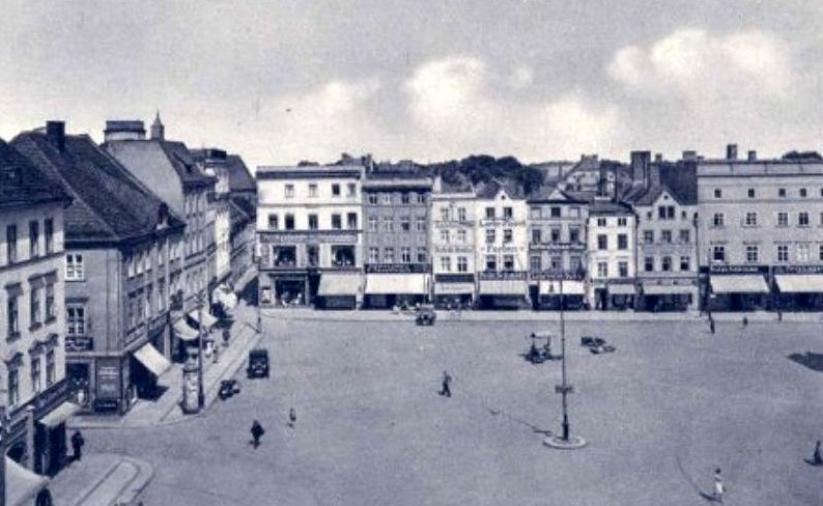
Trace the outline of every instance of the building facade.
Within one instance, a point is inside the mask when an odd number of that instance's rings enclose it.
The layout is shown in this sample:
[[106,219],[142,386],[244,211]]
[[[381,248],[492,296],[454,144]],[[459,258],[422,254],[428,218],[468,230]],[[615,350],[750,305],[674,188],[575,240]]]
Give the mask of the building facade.
[[255,180],[241,157],[235,154],[228,154],[226,168],[228,172],[231,206],[230,210],[231,228],[230,233],[232,282],[235,283],[254,266],[254,257],[256,218],[257,192]]
[[155,396],[156,378],[168,368],[171,354],[171,329],[169,313],[170,292],[183,273],[182,245],[184,224],[167,206],[86,135],[65,135],[63,122],[49,122],[45,131],[25,132],[14,139],[13,145],[52,180],[58,182],[73,199],[65,223],[65,269],[66,367],[71,395],[86,411],[124,413],[138,398]]
[[705,262],[701,267],[702,293],[707,310],[750,310],[754,309],[805,310],[823,308],[823,193],[823,164],[820,160],[784,159],[760,160],[753,151],[744,159],[738,159],[736,145],[728,145],[726,159],[700,160],[697,166],[699,221],[699,254]]
[[[71,200],[65,192],[51,181],[33,164],[8,144],[0,139],[0,264],[0,304],[3,316],[0,320],[0,380],[2,384],[0,406],[5,416],[5,440],[0,443],[4,457],[39,474],[54,475],[64,463],[66,454],[65,420],[75,412],[68,399],[65,376],[65,313],[60,306],[64,297],[64,210]],[[6,483],[11,489],[22,484]]]
[[359,165],[338,166],[259,167],[256,174],[258,193],[257,224],[257,248],[260,300],[263,306],[284,307],[298,305],[315,304],[319,307],[354,307],[362,304],[363,296],[362,278],[363,258],[362,245],[362,206],[361,197],[364,168]]
[[431,291],[429,255],[429,204],[432,188],[432,180],[414,174],[391,171],[383,173],[370,171],[363,182],[362,189],[364,225],[363,242],[365,280],[364,307],[375,308],[387,308],[409,306],[427,301]]
[[477,225],[474,188],[467,184],[462,185],[445,183],[439,178],[434,181],[434,188],[431,196],[429,238],[434,289],[434,303],[439,307],[472,307],[476,299],[476,274],[477,270],[475,237]]
[[198,150],[192,150],[191,154],[201,171],[215,180],[214,191],[208,195],[208,207],[213,214],[214,252],[214,271],[217,284],[225,283],[231,276],[231,227],[229,175],[227,154],[224,150],[213,148]]
[[588,228],[588,304],[592,309],[629,309],[634,307],[635,301],[635,214],[628,204],[596,199],[589,209]]
[[529,273],[531,297],[535,308],[558,309],[562,306],[566,308],[583,308],[585,300],[586,257],[586,227],[588,215],[588,202],[577,199],[556,188],[542,188],[528,199],[529,210],[528,228]]

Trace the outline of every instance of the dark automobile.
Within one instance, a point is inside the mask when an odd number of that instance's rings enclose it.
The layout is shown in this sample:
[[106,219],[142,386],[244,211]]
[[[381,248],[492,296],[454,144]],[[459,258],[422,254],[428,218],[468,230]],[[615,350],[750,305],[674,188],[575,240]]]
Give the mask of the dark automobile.
[[581,339],[581,346],[592,348],[593,347],[597,347],[604,346],[606,343],[605,339],[599,337],[587,336],[583,336]]
[[249,358],[247,370],[247,377],[250,378],[264,377],[269,378],[269,358],[267,349],[258,349],[249,350]]
[[436,314],[432,306],[423,306],[418,310],[415,321],[417,325],[425,326],[429,326],[433,325],[436,319]]
[[220,387],[218,395],[221,400],[224,400],[236,394],[240,393],[240,385],[237,380],[233,379],[226,380],[221,380]]

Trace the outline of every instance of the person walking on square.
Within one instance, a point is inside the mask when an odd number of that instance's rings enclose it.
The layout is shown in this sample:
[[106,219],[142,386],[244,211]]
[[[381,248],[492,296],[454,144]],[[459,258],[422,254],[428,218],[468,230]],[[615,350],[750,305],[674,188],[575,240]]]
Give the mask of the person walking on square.
[[[80,461],[82,456],[82,447],[84,446],[85,442],[83,437],[79,430],[74,432],[71,438],[71,442],[73,451],[73,459],[76,461]],[[819,441],[818,444],[819,447]]]
[[724,486],[723,479],[721,473],[721,468],[716,468],[714,476],[714,500],[720,503],[723,503]]
[[442,388],[440,392],[439,392],[441,396],[451,397],[450,385],[452,378],[448,373],[448,372],[444,370],[442,380]]
[[295,409],[292,406],[289,411],[289,418],[288,425],[290,428],[294,428],[297,418]]
[[821,442],[819,439],[816,443],[813,453],[812,460],[813,465],[818,466],[823,465],[823,458],[821,455]]
[[252,437],[252,444],[255,449],[259,447],[261,438],[265,432],[261,424],[256,420],[254,420],[252,426],[250,430]]
[[715,323],[713,319],[710,319],[709,322],[709,326],[711,334],[714,335],[715,333]]
[[744,329],[747,328],[749,321],[748,323],[748,319],[745,315],[742,320],[742,326]]

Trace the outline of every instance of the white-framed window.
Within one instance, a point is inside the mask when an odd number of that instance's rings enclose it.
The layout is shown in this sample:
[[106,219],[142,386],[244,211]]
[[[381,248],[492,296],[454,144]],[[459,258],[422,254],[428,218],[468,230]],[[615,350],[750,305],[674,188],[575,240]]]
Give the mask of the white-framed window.
[[691,267],[690,256],[688,256],[682,255],[684,256],[680,256],[680,270],[683,271],[689,271]]
[[377,232],[378,230],[378,218],[375,216],[369,216],[368,221],[368,227],[370,232]]
[[350,197],[356,197],[357,195],[356,183],[347,183],[347,196]]
[[820,244],[818,250],[819,248],[819,261],[823,261],[823,244]]
[[368,203],[371,205],[377,205],[378,203],[378,194],[374,193],[369,193],[368,196]]
[[806,243],[797,245],[797,262],[808,262],[810,259],[810,245]]
[[724,227],[724,223],[725,219],[723,213],[714,213],[713,217],[712,222],[713,227]]
[[35,325],[41,323],[41,310],[40,297],[41,287],[38,285],[30,285],[30,325]]
[[53,280],[47,280],[46,285],[45,312],[45,321],[48,322],[56,319],[55,292],[55,285]]
[[446,256],[444,256],[440,258],[440,268],[442,272],[450,272],[451,270],[451,261],[450,257]]
[[597,237],[597,249],[602,251],[608,249],[608,236],[605,234],[598,234]]
[[450,243],[450,234],[448,229],[441,229],[440,232],[440,242],[446,244]]
[[598,227],[605,227],[607,224],[607,219],[604,217],[598,217],[596,221]]
[[777,261],[782,263],[789,262],[789,249],[788,245],[777,245]]
[[66,280],[84,280],[84,259],[82,254],[76,253],[70,253],[66,255]]
[[751,211],[745,213],[745,220],[744,222],[745,226],[754,227],[752,226],[757,226],[757,214],[756,212],[752,212]]
[[39,355],[34,355],[36,356],[31,356],[30,361],[31,364],[30,369],[30,373],[33,390],[35,392],[40,392],[42,389],[42,378],[41,361]]
[[647,272],[653,272],[654,270],[654,257],[652,256],[648,256],[644,257],[644,271]]
[[513,242],[513,233],[512,229],[504,229],[503,232],[503,243],[505,244],[509,244]]
[[661,241],[662,243],[671,244],[672,242],[672,231],[670,230],[662,230],[661,233]]
[[369,263],[378,263],[379,261],[379,248],[377,247],[369,247],[368,258]]
[[386,263],[394,263],[395,261],[395,251],[393,247],[387,247],[385,248],[384,249],[384,257],[383,261]]
[[508,220],[513,218],[513,208],[511,207],[505,206],[507,207],[503,207],[503,218]]
[[426,247],[418,247],[417,250],[417,262],[420,263],[427,263],[428,259],[428,253]]
[[712,248],[712,262],[723,263],[726,261],[725,249],[725,245],[713,245]]
[[335,197],[339,197],[341,194],[341,189],[340,184],[336,183],[335,183],[333,184],[332,185],[332,196]]
[[606,262],[598,262],[597,265],[597,276],[601,278],[609,277],[608,276],[608,263]]
[[446,207],[442,207],[441,209],[440,207],[440,220],[444,222],[446,222],[450,221],[450,209]]
[[86,328],[85,309],[82,305],[68,304],[66,307],[66,318],[67,336],[84,336],[86,333]]
[[318,197],[318,185],[315,183],[310,183],[308,186],[308,197],[310,198],[314,198]]
[[383,231],[386,232],[393,232],[394,230],[394,222],[393,217],[383,217]]
[[427,229],[426,224],[426,220],[425,216],[418,216],[416,219],[416,230],[419,232],[426,232]]
[[627,226],[627,218],[625,217],[618,217],[617,220],[617,225],[621,227],[623,227]]
[[468,260],[466,256],[458,256],[457,259],[457,271],[463,273],[468,272]]
[[466,243],[467,239],[467,233],[466,229],[458,229],[457,232],[457,241],[460,243]]
[[47,388],[52,386],[56,380],[56,355],[54,349],[49,349],[46,355],[46,384]]
[[643,233],[643,240],[644,244],[653,244],[654,242],[654,231],[652,230],[644,230]]
[[467,221],[467,217],[466,208],[462,207],[457,208],[458,214],[458,220],[462,222],[463,222]]
[[629,276],[628,271],[628,265],[629,265],[627,261],[619,261],[618,264],[618,273],[620,278],[626,278]]
[[8,367],[8,378],[7,382],[8,386],[8,406],[14,406],[20,401],[19,387],[19,366],[15,364]]
[[496,240],[496,236],[495,229],[486,229],[485,233],[486,239],[486,244],[494,244]]
[[485,270],[488,272],[493,272],[497,271],[497,259],[495,255],[486,255],[485,260]]
[[542,261],[540,255],[530,255],[530,271],[533,273],[539,273],[542,269]]
[[672,269],[672,260],[671,256],[665,255],[664,255],[661,260],[661,270],[664,272],[670,272]]
[[[627,250],[628,248],[628,235],[626,234],[618,234],[617,239],[618,239],[617,243],[617,249],[620,250]],[[670,230],[669,233],[670,235]]]
[[286,184],[284,187],[284,196],[286,199],[290,199],[294,197],[294,184]]
[[756,245],[746,245],[745,247],[746,263],[757,263],[759,260],[759,247]]
[[503,256],[503,269],[506,271],[514,271],[515,267],[514,255],[508,254],[507,254]]
[[401,247],[401,262],[404,263],[411,263],[412,261],[411,248],[409,247]]

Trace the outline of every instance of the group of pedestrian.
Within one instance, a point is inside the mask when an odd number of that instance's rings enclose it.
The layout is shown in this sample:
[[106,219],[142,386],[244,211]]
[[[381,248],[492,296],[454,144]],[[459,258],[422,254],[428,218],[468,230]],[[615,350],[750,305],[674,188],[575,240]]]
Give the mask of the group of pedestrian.
[[[265,433],[265,430],[260,422],[256,419],[254,419],[250,431],[252,439],[251,443],[254,449],[259,448],[262,437]],[[286,423],[288,427],[293,429],[295,426],[297,421],[297,417],[295,409],[292,406],[289,411],[287,423]]]

